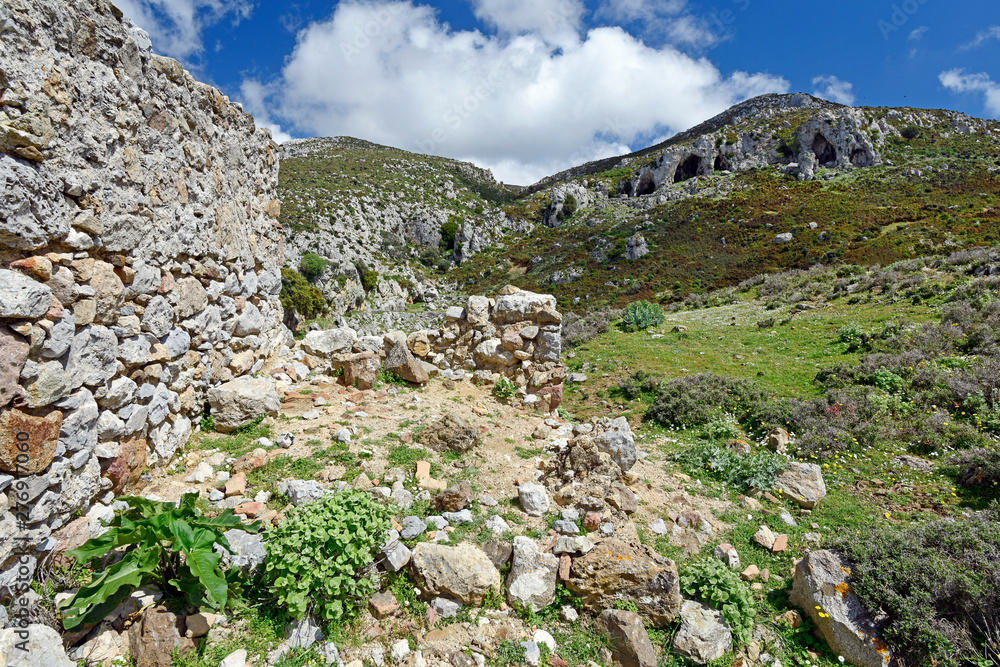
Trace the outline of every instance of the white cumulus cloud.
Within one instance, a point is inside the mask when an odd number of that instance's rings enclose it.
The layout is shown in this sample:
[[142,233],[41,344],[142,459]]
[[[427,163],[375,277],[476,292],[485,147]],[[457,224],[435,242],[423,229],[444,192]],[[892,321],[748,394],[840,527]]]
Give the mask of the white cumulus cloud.
[[[769,92],[786,92],[789,85],[785,79],[765,73],[721,73],[708,59],[692,57],[671,46],[652,48],[619,27],[600,27],[583,34],[575,32],[578,18],[574,10],[555,15],[562,18],[549,23],[550,0],[545,0],[535,9],[520,0],[475,0],[475,10],[485,24],[496,27],[498,35],[456,30],[441,22],[433,8],[408,2],[342,2],[328,19],[303,28],[278,80],[263,83],[251,82],[250,93],[262,93],[251,107],[266,110],[301,136],[349,135],[414,151],[471,160],[492,170],[503,181],[524,184],[584,161],[626,152],[636,142],[686,129],[748,97]],[[571,0],[563,9],[579,6]]]
[[1000,84],[994,82],[987,73],[968,74],[962,69],[953,69],[943,72],[939,76],[939,80],[944,87],[956,93],[983,93],[985,100],[986,111],[995,117],[1000,117]]
[[217,23],[228,16],[237,21],[249,17],[253,9],[252,0],[115,0],[115,4],[138,25],[149,33],[155,50],[180,60],[185,60],[203,51],[202,30]]
[[812,85],[817,87],[813,94],[814,96],[819,97],[841,104],[851,106],[856,99],[853,90],[853,84],[842,80],[835,76],[829,75],[815,77],[812,81]]

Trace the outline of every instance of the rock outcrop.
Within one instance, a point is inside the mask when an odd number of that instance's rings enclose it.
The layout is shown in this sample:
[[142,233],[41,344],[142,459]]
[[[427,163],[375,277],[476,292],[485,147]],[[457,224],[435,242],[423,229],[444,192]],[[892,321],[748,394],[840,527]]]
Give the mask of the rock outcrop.
[[32,474],[33,494],[0,516],[0,590],[9,573],[15,512],[27,525],[21,546],[40,545],[71,514],[97,501],[105,505],[148,464],[166,463],[192,432],[212,388],[257,370],[285,340],[280,302],[282,247],[276,196],[278,148],[267,132],[217,90],[194,80],[175,60],[153,54],[148,36],[107,0],[9,0],[0,13],[4,51],[0,89],[0,273],[0,421],[20,423],[33,456],[14,475]]
[[893,652],[879,637],[879,624],[862,605],[856,594],[850,588],[850,565],[834,551],[824,550],[809,553],[796,565],[790,602],[800,608],[808,614],[834,653],[842,655],[849,664],[859,667],[885,667],[891,663]]

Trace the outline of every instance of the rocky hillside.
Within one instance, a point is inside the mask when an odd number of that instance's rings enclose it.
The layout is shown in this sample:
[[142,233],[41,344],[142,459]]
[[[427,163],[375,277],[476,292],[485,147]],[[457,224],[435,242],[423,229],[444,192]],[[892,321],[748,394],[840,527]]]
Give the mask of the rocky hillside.
[[[414,154],[346,138],[296,141],[283,146],[280,178],[288,264],[293,267],[301,254],[312,251],[332,261],[320,282],[334,315],[364,308],[398,313],[410,301],[421,301],[426,283],[456,282],[459,294],[489,293],[510,282],[530,290],[554,292],[563,308],[617,305],[642,297],[667,302],[739,282],[758,274],[842,262],[881,264],[1000,240],[996,191],[1000,185],[1000,124],[950,111],[846,107],[800,93],[756,97],[662,143],[626,156],[587,163],[520,190],[496,183],[488,172],[453,160]],[[358,261],[375,266],[382,279],[366,295],[355,267]]]
[[[283,207],[281,220],[286,230],[286,265],[296,267],[304,253],[315,253],[330,263],[318,281],[335,315],[362,309],[398,312],[404,309],[407,301],[435,300],[438,288],[427,284],[427,278],[472,256],[484,247],[497,245],[506,233],[530,231],[531,222],[510,218],[498,207],[512,200],[515,190],[495,181],[490,172],[464,162],[415,154],[355,139],[342,137],[291,141],[282,146],[280,186]],[[378,272],[378,283],[365,290],[360,273],[366,269]]]
[[537,224],[528,235],[507,241],[504,251],[485,251],[455,272],[464,289],[483,292],[512,281],[525,289],[553,290],[562,306],[612,304],[642,298],[670,301],[742,281],[757,274],[842,262],[882,264],[973,245],[995,243],[1000,237],[996,191],[1000,182],[1000,124],[949,111],[843,107],[801,94],[755,98],[658,146],[621,158],[591,163],[541,181],[504,209],[508,216]]

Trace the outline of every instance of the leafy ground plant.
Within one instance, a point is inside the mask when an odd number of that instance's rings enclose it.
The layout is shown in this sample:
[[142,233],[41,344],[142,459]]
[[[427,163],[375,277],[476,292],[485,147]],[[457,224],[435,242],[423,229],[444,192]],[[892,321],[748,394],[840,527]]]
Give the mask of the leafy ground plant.
[[719,444],[709,444],[688,449],[673,455],[673,459],[694,473],[706,472],[717,478],[742,490],[758,489],[765,490],[772,488],[777,477],[787,465],[787,459],[777,454],[767,451],[761,451],[755,454],[741,455]]
[[628,304],[624,310],[622,316],[622,328],[626,331],[637,331],[661,324],[665,318],[662,307],[644,300]]
[[328,495],[317,501],[291,511],[286,520],[267,535],[268,556],[265,567],[265,580],[275,598],[296,619],[314,611],[324,621],[337,622],[351,615],[357,606],[377,591],[374,568],[376,555],[387,537],[391,511],[370,495],[354,491],[348,491],[338,494]]
[[229,509],[217,518],[205,518],[195,506],[198,495],[185,494],[178,503],[157,502],[135,497],[124,498],[131,508],[117,514],[106,533],[67,553],[79,562],[95,564],[112,550],[124,547],[123,557],[102,571],[95,573],[90,583],[84,586],[62,606],[66,631],[71,631],[85,624],[99,622],[122,602],[135,588],[151,584],[157,586],[169,597],[178,598],[195,607],[224,611],[232,600],[234,580],[227,580],[219,565],[221,557],[212,547],[216,543],[231,551],[223,532],[243,524]]
[[517,392],[517,386],[509,379],[503,376],[502,375],[494,385],[493,390],[494,395],[498,398],[505,400],[512,398]]
[[712,557],[688,563],[680,573],[681,590],[685,595],[705,603],[721,612],[724,620],[731,628],[736,645],[746,645],[751,639],[757,613],[748,588],[737,573]]

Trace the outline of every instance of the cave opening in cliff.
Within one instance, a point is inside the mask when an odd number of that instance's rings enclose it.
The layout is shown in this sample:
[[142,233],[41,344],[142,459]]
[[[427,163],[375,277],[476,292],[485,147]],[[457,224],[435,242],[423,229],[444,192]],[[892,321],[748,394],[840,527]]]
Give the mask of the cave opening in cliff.
[[694,155],[690,155],[676,169],[673,182],[678,183],[696,177],[700,171],[701,163],[701,157]]
[[827,139],[823,134],[819,133],[815,137],[812,146],[812,151],[816,156],[818,164],[822,166],[832,166],[836,165],[837,159],[837,152],[835,148]]
[[647,170],[641,176],[635,192],[637,197],[651,194],[656,191],[656,183],[654,178],[652,172]]
[[714,163],[714,171],[731,171],[731,166],[727,158],[723,153],[719,153],[716,157]]
[[851,151],[850,160],[853,165],[860,168],[871,166],[873,161],[867,150],[863,148],[856,148]]

